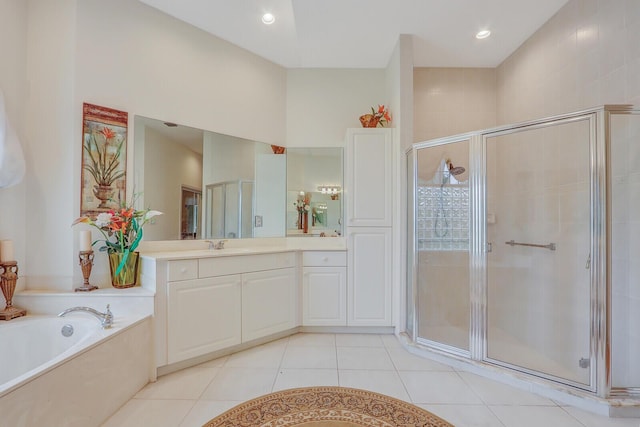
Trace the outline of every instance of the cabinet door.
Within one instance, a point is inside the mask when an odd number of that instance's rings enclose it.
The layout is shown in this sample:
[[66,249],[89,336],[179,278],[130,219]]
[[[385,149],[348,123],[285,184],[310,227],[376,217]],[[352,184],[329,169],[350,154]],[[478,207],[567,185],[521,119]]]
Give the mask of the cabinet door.
[[348,275],[348,326],[391,326],[392,264],[391,254],[392,236],[391,228],[361,227],[349,228]]
[[346,326],[346,267],[304,267],[303,272],[302,292],[303,310],[303,325],[316,326]]
[[347,210],[347,226],[392,226],[392,197],[393,181],[392,177],[393,159],[391,129],[349,129],[347,134],[346,149],[346,186],[345,191]]
[[242,274],[242,341],[244,342],[269,335],[278,332],[290,329],[296,326],[296,314],[297,308],[296,299],[296,277],[294,268],[279,269]]
[[168,363],[173,363],[201,355],[241,343],[241,275],[236,275],[224,276],[168,283],[168,317],[167,321],[168,329]]

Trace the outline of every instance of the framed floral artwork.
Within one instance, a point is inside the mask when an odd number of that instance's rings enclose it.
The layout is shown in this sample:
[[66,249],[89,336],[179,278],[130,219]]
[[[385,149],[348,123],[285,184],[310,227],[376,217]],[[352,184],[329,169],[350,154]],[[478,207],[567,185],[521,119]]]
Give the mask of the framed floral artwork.
[[104,107],[83,103],[82,165],[81,184],[81,210],[80,215],[94,217],[101,213],[117,208],[126,200],[126,165],[128,113]]

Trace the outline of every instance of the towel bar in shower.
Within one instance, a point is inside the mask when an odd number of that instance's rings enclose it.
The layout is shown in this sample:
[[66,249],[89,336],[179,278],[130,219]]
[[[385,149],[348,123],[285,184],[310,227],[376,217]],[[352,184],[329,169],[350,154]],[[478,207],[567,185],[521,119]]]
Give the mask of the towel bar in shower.
[[538,244],[525,243],[515,242],[514,240],[511,240],[504,243],[511,246],[522,246],[533,247],[549,249],[549,250],[554,251],[556,250],[556,244],[554,243],[550,243],[546,245]]

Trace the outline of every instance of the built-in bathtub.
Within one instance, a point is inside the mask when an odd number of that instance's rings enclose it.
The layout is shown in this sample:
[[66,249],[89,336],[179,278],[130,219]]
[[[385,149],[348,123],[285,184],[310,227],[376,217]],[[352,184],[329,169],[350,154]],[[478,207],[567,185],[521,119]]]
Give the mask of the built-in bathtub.
[[[51,316],[29,316],[0,323],[0,410],[3,425],[28,426],[52,425],[63,426],[98,426],[155,376],[151,348],[151,318],[147,316],[116,318],[111,329],[102,329],[99,320],[84,313],[72,313],[62,318]],[[65,338],[60,331],[69,329],[68,324],[75,330],[71,336]]]

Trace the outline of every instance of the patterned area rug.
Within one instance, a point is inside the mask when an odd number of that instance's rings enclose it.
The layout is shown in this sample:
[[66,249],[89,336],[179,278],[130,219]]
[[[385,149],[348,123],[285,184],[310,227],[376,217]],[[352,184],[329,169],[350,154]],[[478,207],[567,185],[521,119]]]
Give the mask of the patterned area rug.
[[358,427],[365,426],[388,427],[450,427],[454,426],[429,412],[411,404],[388,396],[364,390],[339,387],[311,387],[285,390],[273,393],[248,401],[233,408],[206,423],[203,427],[229,427],[233,426],[252,427],[281,427],[292,426],[315,427]]

